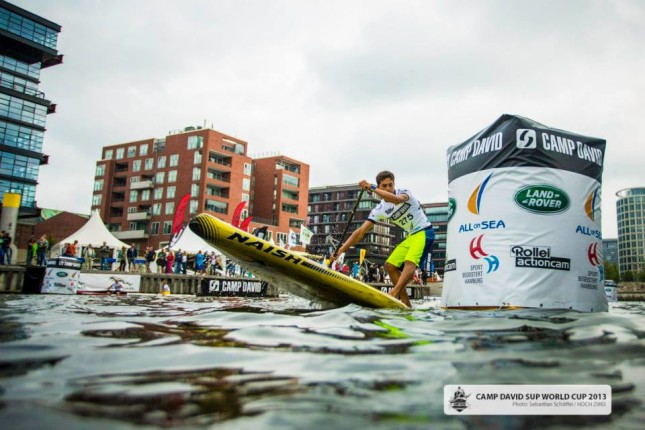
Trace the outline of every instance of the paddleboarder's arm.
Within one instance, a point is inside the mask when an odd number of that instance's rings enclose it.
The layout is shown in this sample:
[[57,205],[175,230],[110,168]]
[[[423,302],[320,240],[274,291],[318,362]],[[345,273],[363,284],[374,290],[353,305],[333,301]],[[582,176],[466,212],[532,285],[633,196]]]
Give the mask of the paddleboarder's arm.
[[394,192],[393,182],[382,182],[378,186],[371,184],[365,180],[359,182],[360,189],[371,191],[371,192],[387,202],[397,205],[406,201],[409,200],[409,196],[406,193],[396,194]]
[[331,261],[335,260],[339,254],[340,255],[352,246],[361,241],[365,234],[370,230],[371,230],[374,224],[371,220],[367,220],[356,230],[355,230],[340,248],[335,253],[330,256]]

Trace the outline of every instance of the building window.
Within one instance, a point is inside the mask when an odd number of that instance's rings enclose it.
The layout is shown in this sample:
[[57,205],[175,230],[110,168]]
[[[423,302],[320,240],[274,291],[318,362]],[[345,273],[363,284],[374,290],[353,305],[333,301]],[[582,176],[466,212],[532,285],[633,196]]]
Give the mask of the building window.
[[139,155],[142,156],[146,156],[148,152],[148,144],[141,144],[139,148]]
[[201,169],[199,168],[193,168],[192,179],[193,181],[197,181],[200,180],[201,176]]
[[250,191],[250,180],[247,178],[243,178],[242,181],[242,189],[245,191]]
[[138,196],[138,190],[131,190],[130,193],[129,198],[129,202],[137,202]]
[[161,203],[154,203],[152,206],[152,215],[154,215],[156,216],[161,214]]
[[95,181],[94,186],[94,191],[102,191],[103,189],[104,181],[103,179],[99,179]]
[[127,208],[127,213],[130,214],[135,213],[137,212],[137,208],[134,206],[132,206]]
[[296,187],[300,186],[299,185],[299,178],[297,177],[291,176],[293,175],[284,174],[283,177],[283,183],[289,185]]
[[168,181],[169,183],[173,183],[176,182],[177,176],[177,170],[172,170],[168,172]]
[[201,164],[202,159],[202,155],[201,152],[197,151],[195,152],[194,153],[194,164]]
[[191,187],[191,196],[194,197],[198,197],[199,195],[199,185],[197,184],[192,184]]
[[176,188],[175,186],[168,186],[166,192],[166,198],[170,199],[171,198],[175,198]]
[[105,173],[105,165],[101,164],[100,164],[96,166],[95,176],[103,176]]
[[159,156],[157,162],[157,167],[160,168],[165,168],[166,166],[166,156]]
[[137,172],[141,170],[141,160],[135,160],[133,161],[132,170],[133,172]]
[[197,213],[198,209],[198,204],[199,204],[198,200],[190,200],[189,213],[193,214]]
[[155,184],[163,184],[165,179],[165,172],[158,172],[155,177]]
[[252,165],[247,163],[244,163],[244,174],[250,176],[252,173]]
[[119,160],[124,158],[124,153],[125,149],[123,148],[117,148],[116,151],[116,159]]
[[109,160],[111,160],[113,157],[113,150],[111,149],[107,149],[109,150],[105,150],[105,152],[104,159]]
[[168,235],[171,233],[172,229],[172,221],[164,221],[163,230],[163,234]]
[[189,136],[187,142],[187,149],[191,150],[192,149],[201,149],[203,146],[203,136]]
[[175,167],[178,165],[179,159],[179,154],[171,154],[169,158],[169,167]]
[[143,201],[149,201],[150,199],[150,190],[148,189],[144,190],[142,190],[141,199]]
[[151,225],[150,233],[154,235],[158,235],[159,231],[159,222],[152,222]]
[[174,212],[175,206],[174,202],[167,202],[165,206],[165,215],[172,215]]
[[155,200],[159,200],[163,198],[163,191],[164,191],[163,187],[159,187],[154,189],[154,198]]
[[209,211],[226,214],[228,211],[228,207],[227,203],[225,203],[217,201],[210,200],[206,200],[206,210]]
[[135,157],[136,155],[136,146],[129,146],[127,150],[127,157],[130,158]]
[[145,160],[144,169],[147,170],[152,170],[154,167],[154,159],[152,158],[148,158]]
[[92,206],[101,206],[102,196],[101,194],[94,194],[92,198]]
[[247,202],[249,202],[250,198],[249,194],[243,193],[242,192],[241,200]]
[[130,183],[135,183],[139,182],[140,178],[139,176],[134,176],[130,177]]

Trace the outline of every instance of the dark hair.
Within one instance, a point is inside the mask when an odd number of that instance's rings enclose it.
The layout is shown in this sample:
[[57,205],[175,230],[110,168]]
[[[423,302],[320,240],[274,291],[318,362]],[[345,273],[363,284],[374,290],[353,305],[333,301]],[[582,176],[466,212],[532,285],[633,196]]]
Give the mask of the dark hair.
[[394,182],[395,178],[393,172],[387,171],[381,171],[376,175],[376,179],[377,185],[381,185],[379,184],[384,180],[388,178],[392,179]]

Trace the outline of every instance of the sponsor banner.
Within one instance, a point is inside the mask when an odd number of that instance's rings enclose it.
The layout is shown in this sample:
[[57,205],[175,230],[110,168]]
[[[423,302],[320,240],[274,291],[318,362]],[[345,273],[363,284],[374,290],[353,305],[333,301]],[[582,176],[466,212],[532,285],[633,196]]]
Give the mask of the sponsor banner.
[[[41,291],[44,294],[76,294],[79,284],[80,270],[69,267],[57,267],[52,264],[47,267],[43,281],[43,285]],[[72,261],[67,264],[61,264],[64,265],[73,266]]]
[[582,311],[606,311],[608,306],[604,291],[604,279],[600,206],[600,183],[587,176],[566,170],[541,167],[502,167],[460,176],[449,183],[449,197],[452,201],[452,216],[448,222],[446,252],[447,259],[442,296],[442,307],[494,307],[511,306],[548,309],[572,309]]
[[79,294],[86,293],[94,293],[111,291],[114,292],[121,291],[119,292],[135,293],[140,291],[141,278],[140,275],[120,274],[83,273],[80,280],[79,287]]
[[610,415],[612,411],[612,394],[610,385],[445,385],[444,390],[444,413],[448,415]]
[[565,170],[580,174],[600,182],[601,180],[606,141],[598,138],[588,137],[557,129],[551,128],[524,117],[509,115],[503,115],[494,123],[466,141],[448,149],[447,158],[449,182],[462,176],[482,170],[506,167],[544,167]]
[[202,295],[219,296],[252,297],[264,297],[267,295],[268,283],[264,281],[253,279],[244,280],[232,278],[204,278],[201,282]]

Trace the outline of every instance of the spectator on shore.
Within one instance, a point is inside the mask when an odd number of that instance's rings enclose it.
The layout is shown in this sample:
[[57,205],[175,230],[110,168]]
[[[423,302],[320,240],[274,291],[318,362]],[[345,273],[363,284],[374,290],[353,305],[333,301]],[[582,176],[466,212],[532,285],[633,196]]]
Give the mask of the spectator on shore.
[[119,267],[118,265],[117,271],[125,272],[126,270],[127,249],[124,245],[118,252],[117,255],[117,259],[119,263]]
[[138,255],[138,252],[134,244],[130,244],[132,245],[127,249],[126,253],[128,266],[128,270],[129,272],[133,272],[136,268],[135,261]]
[[12,239],[8,231],[3,231],[0,240],[0,264],[4,264],[9,265],[11,264],[12,254],[12,250],[10,246],[12,241]]
[[36,255],[37,249],[37,242],[34,236],[35,235],[31,235],[29,239],[27,244],[26,265],[31,265],[33,260]]
[[108,259],[112,257],[112,254],[110,249],[106,242],[104,241],[102,245],[99,249],[99,256],[101,260],[101,264],[100,269],[103,270],[111,270],[111,263],[108,263]]
[[85,260],[85,264],[86,270],[91,271],[92,271],[93,267],[93,261],[95,256],[95,252],[94,249],[91,244],[89,245],[83,249],[83,257]]
[[166,259],[167,255],[165,247],[164,249],[163,247],[157,255],[156,263],[157,267],[157,273],[165,273],[166,271]]
[[47,253],[49,249],[49,242],[44,234],[42,235],[37,244],[38,247],[37,252],[37,265],[47,266]]
[[151,267],[150,267],[153,261],[155,261],[155,257],[156,257],[154,249],[151,247],[147,247],[146,250],[145,261],[146,259],[146,271],[147,273],[151,273]]
[[204,253],[202,253],[202,250],[199,250],[195,257],[195,271],[200,274],[204,274],[205,266],[205,261],[206,257]]
[[166,273],[173,273],[174,264],[175,260],[175,256],[174,251],[170,250],[169,249],[167,254],[166,261]]

